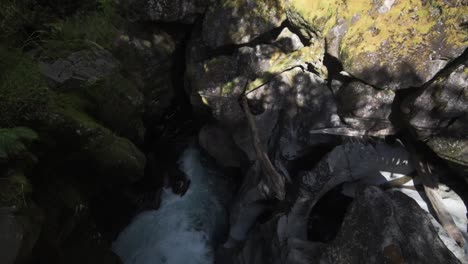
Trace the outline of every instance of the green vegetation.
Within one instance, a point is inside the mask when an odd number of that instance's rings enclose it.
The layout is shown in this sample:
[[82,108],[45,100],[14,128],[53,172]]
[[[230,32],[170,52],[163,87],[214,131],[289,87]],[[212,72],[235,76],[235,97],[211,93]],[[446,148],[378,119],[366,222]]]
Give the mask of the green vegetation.
[[29,197],[28,197],[32,191],[32,186],[29,181],[24,175],[24,174],[18,171],[16,171],[5,178],[0,178],[0,207],[9,206],[15,206],[21,208],[28,206],[27,202]]
[[34,62],[22,54],[17,50],[10,49],[0,46],[0,103],[0,114],[0,127],[9,127],[25,125],[25,123],[47,119],[49,111],[52,101],[53,93],[45,84],[40,73],[38,65]]
[[35,141],[37,141],[39,137],[36,132],[28,128],[24,127],[15,127],[17,128],[4,129],[0,128],[0,159],[7,160],[20,156],[28,151],[28,146]]
[[111,48],[117,37],[117,29],[122,21],[120,17],[118,16],[113,2],[109,0],[100,0],[98,10],[96,11],[85,14],[78,14],[55,23],[50,24],[51,32],[46,49],[55,50],[58,44],[62,49],[67,43],[73,46],[80,45],[84,45],[89,42],[96,43],[105,48]]

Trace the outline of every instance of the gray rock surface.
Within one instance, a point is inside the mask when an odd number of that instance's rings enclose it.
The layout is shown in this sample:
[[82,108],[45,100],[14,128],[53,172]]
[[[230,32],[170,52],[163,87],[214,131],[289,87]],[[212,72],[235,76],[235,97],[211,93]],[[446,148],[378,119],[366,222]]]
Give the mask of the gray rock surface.
[[460,263],[456,257],[448,250],[440,239],[426,214],[412,199],[398,192],[386,193],[375,187],[369,187],[353,202],[343,223],[340,231],[336,238],[331,244],[327,245],[321,258],[322,263],[452,263]]
[[65,58],[51,59],[47,59],[40,62],[40,68],[43,75],[48,79],[52,81],[54,85],[62,85],[67,82],[74,81],[81,82],[96,81],[105,77],[117,71],[119,66],[119,63],[111,53],[102,48],[94,47],[94,48],[77,51],[70,54]]
[[353,81],[345,86],[340,88],[337,94],[337,98],[340,115],[346,124],[355,129],[367,131],[374,131],[391,128],[392,125],[389,119],[392,109],[392,105],[395,95],[394,91],[388,90],[378,90],[368,85],[357,81]]

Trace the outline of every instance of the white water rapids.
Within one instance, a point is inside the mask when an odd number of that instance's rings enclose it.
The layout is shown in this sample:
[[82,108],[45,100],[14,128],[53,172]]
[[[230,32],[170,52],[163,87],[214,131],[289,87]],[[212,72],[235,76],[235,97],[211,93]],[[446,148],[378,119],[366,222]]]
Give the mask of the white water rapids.
[[200,151],[195,147],[189,147],[185,151],[179,161],[181,170],[185,172],[191,181],[188,191],[181,197],[172,193],[170,189],[163,190],[161,207],[157,210],[144,212],[135,217],[129,226],[123,230],[113,245],[113,251],[120,256],[124,264],[208,264],[214,262],[214,247],[222,237],[227,224],[227,218],[223,200],[229,196],[226,182],[216,175],[216,171],[206,168]]

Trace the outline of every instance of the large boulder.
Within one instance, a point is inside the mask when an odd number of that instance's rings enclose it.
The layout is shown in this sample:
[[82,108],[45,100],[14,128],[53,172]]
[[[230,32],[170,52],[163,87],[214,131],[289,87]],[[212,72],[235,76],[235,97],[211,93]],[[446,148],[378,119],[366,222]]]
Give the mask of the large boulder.
[[464,175],[468,166],[468,138],[465,131],[468,131],[468,94],[467,90],[468,80],[467,66],[461,65],[450,73],[440,77],[431,84],[417,93],[410,96],[403,102],[402,109],[403,115],[406,120],[419,138],[425,140],[430,148],[441,157],[446,160]]
[[[247,46],[239,48],[233,55],[225,56],[220,56],[200,62],[192,58],[188,70],[188,76],[194,106],[204,104],[210,108],[214,117],[231,130],[236,142],[248,155],[251,160],[255,158],[253,149],[251,144],[249,128],[245,125],[245,116],[238,100],[244,95],[249,99],[250,109],[254,113],[260,134],[261,141],[265,144],[271,140],[273,134],[278,135],[288,133],[285,140],[281,140],[281,148],[288,152],[291,148],[282,148],[287,145],[293,145],[299,148],[290,154],[284,154],[293,157],[309,146],[309,129],[333,126],[337,117],[335,102],[330,90],[326,86],[327,69],[323,66],[323,58],[325,51],[324,41],[316,38],[310,45],[304,46],[297,35],[293,34],[289,29],[285,28],[280,35],[269,44],[262,44],[251,47]],[[190,52],[196,57],[201,55],[196,48]],[[276,130],[275,128],[283,129],[284,126],[287,132]],[[313,122],[305,121],[314,118]]]
[[399,89],[420,86],[428,81],[450,61],[459,56],[467,46],[466,32],[463,25],[467,21],[468,7],[463,1],[403,1],[383,0],[370,2],[366,1],[343,1],[339,0],[310,2],[301,0],[292,0],[289,9],[290,17],[298,21],[302,21],[327,38],[328,52],[335,57],[339,58],[347,72],[371,85],[386,89]]
[[359,196],[353,202],[345,218],[340,231],[335,240],[325,247],[321,260],[326,263],[460,263],[458,259],[450,252],[439,238],[435,229],[423,210],[410,198],[398,192],[386,193],[376,187],[369,187]]

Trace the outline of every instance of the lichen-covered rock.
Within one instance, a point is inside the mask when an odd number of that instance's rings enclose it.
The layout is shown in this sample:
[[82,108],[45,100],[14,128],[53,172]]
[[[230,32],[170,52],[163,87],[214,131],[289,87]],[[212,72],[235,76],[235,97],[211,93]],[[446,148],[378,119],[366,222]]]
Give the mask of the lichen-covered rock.
[[390,90],[378,90],[368,85],[357,81],[354,81],[342,87],[341,87],[337,93],[338,108],[344,122],[353,128],[368,131],[375,131],[387,128],[392,127],[389,117],[391,113],[392,104],[395,96],[394,92]]
[[430,220],[422,209],[410,198],[398,192],[386,193],[376,187],[368,187],[355,200],[348,211],[339,233],[334,241],[325,248],[321,260],[327,263],[460,263],[458,259],[450,252],[439,238]]
[[240,0],[220,0],[217,4],[210,7],[205,15],[205,19],[203,25],[203,39],[208,46],[214,48],[234,44],[242,44],[247,43],[275,28],[279,27],[286,18],[285,7],[285,1],[277,0],[262,1]]
[[214,1],[212,0],[141,0],[125,0],[123,6],[124,11],[130,13],[130,17],[135,20],[145,21],[149,20],[154,21],[172,22],[193,23],[196,18],[205,12],[206,8]]
[[383,0],[370,2],[366,1],[320,1],[294,0],[290,2],[289,9],[298,14],[314,29],[328,39],[331,53],[339,58],[342,62],[346,71],[370,84],[382,88],[397,89],[420,86],[428,81],[451,60],[459,56],[467,46],[466,31],[463,25],[467,20],[468,6],[460,1],[405,1]]

